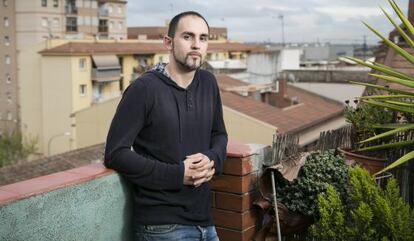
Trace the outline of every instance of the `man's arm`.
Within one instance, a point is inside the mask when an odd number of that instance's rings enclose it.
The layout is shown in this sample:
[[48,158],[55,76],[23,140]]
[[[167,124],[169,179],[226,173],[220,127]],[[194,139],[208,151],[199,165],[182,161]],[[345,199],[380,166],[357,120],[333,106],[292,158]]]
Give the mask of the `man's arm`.
[[133,144],[136,137],[145,124],[146,115],[149,107],[147,103],[148,99],[146,85],[141,81],[136,79],[125,91],[114,116],[108,133],[105,151],[104,163],[106,167],[116,170],[132,182],[143,187],[157,190],[168,189],[172,190],[179,189],[183,186],[184,174],[185,167],[184,163],[176,164],[165,163],[158,160],[148,158],[138,154],[130,149]]
[[202,152],[206,156],[212,161],[214,161],[215,175],[219,175],[222,173],[223,163],[226,158],[226,150],[228,139],[223,117],[222,103],[221,101],[220,92],[216,82],[215,83],[216,93],[215,110],[213,120],[212,132],[211,133],[210,149]]

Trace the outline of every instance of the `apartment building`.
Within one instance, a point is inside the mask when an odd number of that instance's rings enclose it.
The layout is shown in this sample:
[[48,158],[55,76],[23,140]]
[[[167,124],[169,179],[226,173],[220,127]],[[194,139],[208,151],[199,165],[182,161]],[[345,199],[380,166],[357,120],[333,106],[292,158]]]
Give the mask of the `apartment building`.
[[23,129],[27,128],[21,122],[21,87],[24,81],[30,81],[30,79],[23,79],[22,76],[32,76],[21,73],[28,69],[24,55],[19,53],[30,52],[29,48],[37,48],[38,44],[46,44],[46,40],[53,39],[126,39],[127,35],[126,18],[126,1],[117,0],[2,0],[0,6],[1,25],[0,32],[1,43],[0,48],[0,133],[6,130]]
[[16,63],[17,57],[15,23],[16,21],[14,11],[15,5],[15,1],[9,0],[1,0],[0,7],[1,24],[0,25],[0,103],[0,135],[2,130],[13,130],[18,127],[19,115],[18,91],[17,76],[17,67]]

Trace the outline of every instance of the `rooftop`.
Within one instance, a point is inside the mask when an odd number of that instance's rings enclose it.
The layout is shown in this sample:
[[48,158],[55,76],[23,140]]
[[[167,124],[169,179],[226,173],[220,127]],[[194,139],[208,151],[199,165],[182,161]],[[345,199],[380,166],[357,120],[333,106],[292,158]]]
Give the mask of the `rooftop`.
[[[168,51],[161,42],[129,42],[114,42],[108,43],[96,42],[92,43],[82,42],[70,42],[53,48],[41,50],[39,54],[46,55],[69,55],[102,54],[145,54],[168,53]],[[230,51],[237,52],[248,52],[262,47],[256,45],[234,42],[209,42],[208,52]]]
[[290,97],[296,97],[300,103],[284,108],[278,108],[268,104],[257,101],[251,98],[247,98],[235,93],[226,91],[226,89],[237,86],[249,85],[249,84],[232,78],[225,75],[217,75],[218,82],[219,86],[222,91],[221,94],[223,105],[264,122],[276,127],[280,133],[296,133],[332,118],[342,115],[344,109],[344,105],[336,101],[316,94],[291,85],[287,85],[287,95]]

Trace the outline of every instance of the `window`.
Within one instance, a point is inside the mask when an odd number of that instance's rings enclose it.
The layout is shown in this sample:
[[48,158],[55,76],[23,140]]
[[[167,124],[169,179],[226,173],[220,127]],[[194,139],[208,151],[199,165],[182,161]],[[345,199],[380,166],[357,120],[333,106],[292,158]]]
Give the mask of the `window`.
[[118,14],[122,14],[122,10],[121,6],[118,6]]
[[77,18],[75,17],[67,17],[66,20],[66,31],[69,32],[77,32]]
[[11,64],[11,59],[9,55],[6,55],[5,58],[5,64]]
[[42,17],[41,24],[42,27],[48,27],[48,19],[46,17]]
[[80,58],[79,61],[79,69],[81,70],[85,70],[86,68],[86,58]]
[[113,21],[110,21],[109,25],[109,29],[113,29],[113,25],[114,25]]
[[53,0],[53,7],[58,7],[59,5],[59,0]]
[[9,110],[7,113],[7,120],[11,121],[12,119],[12,114]]
[[60,18],[54,18],[53,21],[53,26],[55,27],[59,27],[60,24],[58,23],[60,22],[59,19]]
[[4,38],[5,44],[5,46],[9,46],[10,44],[10,40],[9,36],[5,36]]
[[79,90],[80,96],[85,96],[87,91],[86,86],[85,84],[81,84],[79,87]]
[[158,58],[159,61],[157,62],[163,63],[163,56],[159,56],[159,60]]
[[47,7],[47,0],[41,0],[41,6],[43,7]]
[[3,5],[4,7],[8,7],[8,0],[3,0]]
[[7,101],[8,103],[12,103],[12,100],[11,93],[9,92],[6,93],[7,97]]
[[5,79],[6,77],[6,83],[9,84],[11,83],[11,75],[7,73]]
[[112,5],[109,5],[108,8],[108,12],[111,13],[113,12],[113,9]]
[[8,17],[4,17],[4,26],[7,27],[8,27],[10,23]]
[[121,21],[119,22],[118,23],[118,29],[120,29],[121,30],[123,26],[123,22]]

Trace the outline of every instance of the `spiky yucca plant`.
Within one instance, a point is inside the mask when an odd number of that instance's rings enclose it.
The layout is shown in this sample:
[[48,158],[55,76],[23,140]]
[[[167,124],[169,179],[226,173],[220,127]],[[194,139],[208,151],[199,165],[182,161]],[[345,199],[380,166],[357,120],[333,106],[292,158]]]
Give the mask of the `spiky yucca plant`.
[[[405,87],[409,87],[411,91],[406,91],[382,85],[350,81],[352,83],[372,88],[379,91],[381,94],[360,97],[361,101],[368,104],[378,106],[396,111],[404,115],[414,115],[414,76],[409,75],[389,66],[375,62],[369,62],[359,59],[351,57],[346,58],[359,64],[380,72],[380,74],[370,73],[371,76],[384,80],[389,83],[394,83]],[[382,7],[381,9],[385,15],[398,32],[412,49],[414,49],[414,27],[403,13],[394,0],[387,0],[402,22],[401,26],[396,23],[386,11]],[[367,143],[372,141],[386,138],[394,135],[412,130],[414,130],[414,123],[396,123],[378,125],[374,125],[375,128],[387,129],[388,131],[378,134],[360,142],[361,143]],[[385,37],[375,29],[368,24],[363,22],[371,31],[384,41],[387,46],[393,49],[410,63],[414,65],[414,56],[402,48]],[[385,144],[372,146],[361,149],[366,151],[400,147],[414,145],[414,140],[404,141],[393,141]],[[414,151],[411,151],[401,157],[376,174],[376,175],[396,167],[414,158]]]

